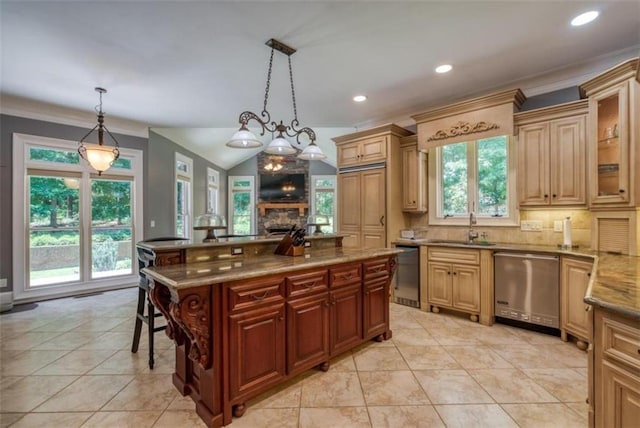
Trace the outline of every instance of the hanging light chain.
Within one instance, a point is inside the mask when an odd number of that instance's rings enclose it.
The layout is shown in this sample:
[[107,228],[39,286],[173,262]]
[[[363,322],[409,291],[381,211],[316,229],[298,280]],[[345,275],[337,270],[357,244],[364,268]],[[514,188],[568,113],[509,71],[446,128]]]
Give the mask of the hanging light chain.
[[291,123],[295,122],[296,127],[297,126],[299,122],[298,123],[297,113],[297,109],[293,79],[291,60],[291,56],[289,54],[288,59],[289,71],[291,88],[292,96],[292,100],[294,115],[294,119]]
[[272,46],[271,51],[269,64],[268,71],[267,80],[265,90],[265,95],[263,107],[263,117],[266,111],[267,113],[267,105],[269,93],[272,68],[274,52],[274,48]]

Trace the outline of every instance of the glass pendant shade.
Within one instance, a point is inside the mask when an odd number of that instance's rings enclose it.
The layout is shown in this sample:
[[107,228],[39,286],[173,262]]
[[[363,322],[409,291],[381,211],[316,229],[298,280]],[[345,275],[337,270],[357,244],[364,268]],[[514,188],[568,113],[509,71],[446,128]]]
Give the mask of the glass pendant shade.
[[226,146],[236,148],[257,148],[263,146],[262,142],[251,132],[247,129],[242,129],[238,130],[226,144]]
[[93,169],[101,173],[109,169],[113,163],[118,158],[119,150],[99,144],[83,144],[84,150],[84,157]]
[[281,137],[277,137],[269,144],[265,150],[266,153],[273,154],[287,155],[294,154],[297,152],[285,138]]
[[297,155],[299,159],[308,160],[319,160],[326,159],[326,155],[322,151],[316,144],[312,142],[303,150],[301,154]]

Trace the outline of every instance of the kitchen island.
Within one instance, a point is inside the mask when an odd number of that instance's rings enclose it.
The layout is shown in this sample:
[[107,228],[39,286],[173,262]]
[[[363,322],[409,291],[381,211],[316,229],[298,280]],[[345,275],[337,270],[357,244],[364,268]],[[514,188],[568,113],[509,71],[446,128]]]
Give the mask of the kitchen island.
[[232,416],[240,417],[245,412],[247,400],[313,367],[328,371],[330,359],[371,339],[384,340],[391,338],[389,326],[389,286],[396,268],[397,249],[348,249],[333,247],[308,250],[303,256],[295,257],[264,254],[258,257],[230,258],[202,262],[170,264],[145,268],[142,272],[150,279],[150,298],[168,321],[166,333],[176,344],[176,364],[173,383],[183,395],[190,395],[196,404],[196,412],[209,427],[231,424]]

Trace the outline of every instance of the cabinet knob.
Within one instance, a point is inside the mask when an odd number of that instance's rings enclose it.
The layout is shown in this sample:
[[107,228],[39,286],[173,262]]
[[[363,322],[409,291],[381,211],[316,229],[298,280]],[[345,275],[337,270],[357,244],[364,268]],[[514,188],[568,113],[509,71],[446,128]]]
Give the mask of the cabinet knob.
[[544,194],[544,197],[545,199],[548,198],[548,194]]
[[447,275],[451,275],[451,271],[450,273],[448,270]]
[[619,193],[623,194],[621,193],[625,193],[625,190],[624,189],[620,189],[619,192]]
[[552,194],[552,197],[555,198],[556,198],[557,195],[556,194]]
[[453,272],[453,275],[457,275],[457,272]]
[[282,316],[280,316],[279,319],[279,321],[284,321],[284,317]]
[[589,272],[586,274],[589,278],[591,276],[591,272]]

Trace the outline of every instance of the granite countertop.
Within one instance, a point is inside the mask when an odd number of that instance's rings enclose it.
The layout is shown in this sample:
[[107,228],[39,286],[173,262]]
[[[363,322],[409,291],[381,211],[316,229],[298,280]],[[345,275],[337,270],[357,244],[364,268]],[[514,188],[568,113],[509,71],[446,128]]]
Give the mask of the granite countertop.
[[157,280],[170,287],[178,289],[251,278],[267,275],[314,268],[319,268],[342,263],[356,262],[375,257],[389,256],[402,252],[393,248],[369,249],[352,249],[338,247],[318,250],[309,250],[302,256],[265,255],[260,257],[196,263],[159,266],[145,268],[141,271],[150,278]]
[[614,254],[595,251],[587,248],[576,248],[567,250],[551,246],[503,244],[498,243],[489,245],[479,243],[475,244],[468,244],[462,241],[449,241],[433,239],[399,239],[393,242],[398,246],[446,246],[460,248],[482,249],[496,251],[508,251],[550,253],[591,258],[594,262],[590,283],[584,299],[585,303],[605,309],[636,320],[640,320],[640,257]]
[[[203,242],[199,240],[175,240],[148,242],[141,241],[137,243],[137,246],[151,250],[192,248],[226,246],[231,244],[236,245],[245,245],[255,243],[276,243],[281,241],[283,235],[268,236],[264,234],[259,236],[243,236],[223,238],[219,238],[214,242]],[[332,239],[347,236],[343,234],[323,234],[319,235],[306,235],[305,239],[311,241],[321,239]]]

